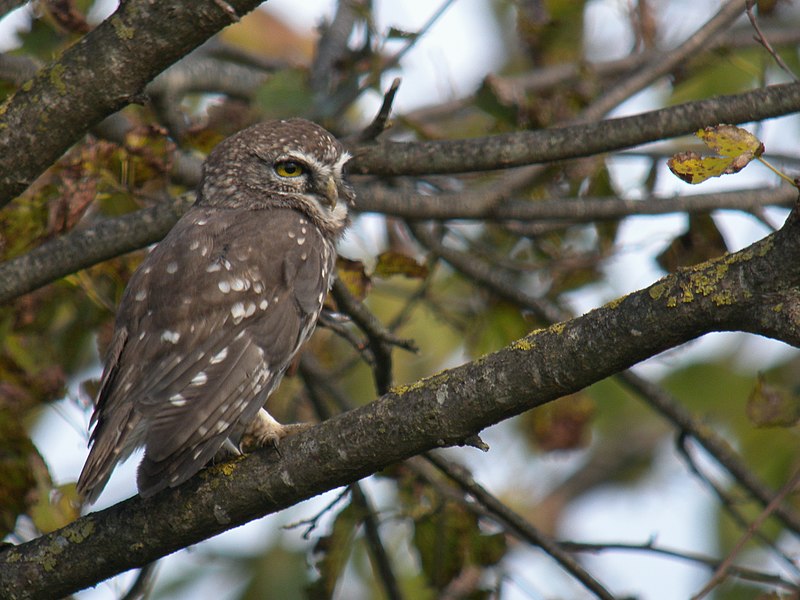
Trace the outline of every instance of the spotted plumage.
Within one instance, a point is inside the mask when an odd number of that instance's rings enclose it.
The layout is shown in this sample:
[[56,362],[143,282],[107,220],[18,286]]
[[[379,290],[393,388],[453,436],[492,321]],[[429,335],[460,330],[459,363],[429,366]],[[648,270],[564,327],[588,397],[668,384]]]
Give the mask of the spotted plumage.
[[308,121],[294,119],[261,123],[226,139],[215,148],[205,163],[197,201],[145,260],[130,280],[121,302],[92,420],[91,450],[78,482],[78,491],[92,503],[103,489],[116,463],[142,445],[146,451],[136,478],[140,494],[147,497],[164,488],[177,486],[199,471],[224,446],[237,445],[245,431],[265,441],[280,439],[287,431],[262,409],[293,358],[312,332],[332,280],[336,252],[335,243],[347,224],[347,205],[354,198],[341,173],[349,156],[328,132]]

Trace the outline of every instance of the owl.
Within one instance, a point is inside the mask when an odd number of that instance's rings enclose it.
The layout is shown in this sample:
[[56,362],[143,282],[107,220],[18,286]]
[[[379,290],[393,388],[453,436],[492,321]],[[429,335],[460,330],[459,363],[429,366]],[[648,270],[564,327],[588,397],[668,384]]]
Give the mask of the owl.
[[91,422],[90,451],[78,481],[78,492],[90,503],[97,499],[117,463],[142,446],[145,452],[136,477],[140,496],[148,497],[165,488],[178,486],[203,468],[224,446],[235,452],[244,433],[263,443],[275,443],[290,431],[262,408],[296,354],[312,333],[333,279],[337,242],[348,224],[348,206],[355,199],[342,171],[350,156],[330,133],[308,120],[291,119],[259,123],[226,139],[206,159],[196,202],[137,269],[122,296]]

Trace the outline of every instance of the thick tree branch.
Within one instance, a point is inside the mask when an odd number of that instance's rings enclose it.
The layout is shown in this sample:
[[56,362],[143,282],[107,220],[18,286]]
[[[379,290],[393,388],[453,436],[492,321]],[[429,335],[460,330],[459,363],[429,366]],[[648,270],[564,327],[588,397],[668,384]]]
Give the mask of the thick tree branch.
[[[357,481],[389,464],[434,448],[459,444],[487,426],[580,389],[651,356],[709,332],[737,328],[737,322],[774,295],[800,285],[800,223],[794,214],[784,228],[742,251],[669,275],[649,287],[577,318],[532,333],[508,347],[464,365],[396,389],[372,403],[336,417],[283,443],[281,455],[264,450],[206,470],[176,490],[168,490],[146,501],[136,497],[100,512],[87,515],[62,529],[22,545],[0,550],[0,588],[7,598],[37,598],[61,596],[128,569],[141,566],[181,548],[331,489]],[[797,330],[798,314],[785,314],[794,324],[786,330]]]
[[82,269],[159,241],[169,231],[180,216],[194,202],[194,194],[185,194],[173,200],[115,218],[106,220],[84,229],[77,229],[43,244],[28,253],[0,264],[0,304]]
[[482,138],[420,142],[384,142],[357,148],[355,159],[351,162],[352,172],[379,175],[413,175],[483,171],[588,156],[635,146],[657,140],[693,133],[701,127],[719,123],[740,124],[789,114],[800,110],[800,82],[766,87],[737,95],[721,96],[706,100],[688,103],[637,115],[581,125],[511,133]]
[[25,190],[34,179],[57,159],[91,127],[135,99],[155,76],[231,22],[231,15],[222,7],[229,6],[240,16],[256,8],[263,0],[229,0],[225,3],[209,0],[186,2],[179,0],[130,0],[121,3],[116,12],[78,42],[66,50],[60,58],[38,72],[34,78],[22,86],[4,106],[0,115],[0,207]]

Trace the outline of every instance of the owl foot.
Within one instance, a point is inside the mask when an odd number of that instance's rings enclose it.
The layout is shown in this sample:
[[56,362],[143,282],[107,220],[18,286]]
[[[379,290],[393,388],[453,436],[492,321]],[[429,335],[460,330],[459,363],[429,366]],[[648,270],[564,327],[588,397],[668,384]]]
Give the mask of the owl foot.
[[299,433],[313,427],[314,423],[306,423],[282,424],[277,421],[265,410],[261,409],[254,420],[249,424],[241,438],[239,445],[243,452],[250,452],[256,449],[268,446],[274,447],[279,453],[279,442],[285,437]]

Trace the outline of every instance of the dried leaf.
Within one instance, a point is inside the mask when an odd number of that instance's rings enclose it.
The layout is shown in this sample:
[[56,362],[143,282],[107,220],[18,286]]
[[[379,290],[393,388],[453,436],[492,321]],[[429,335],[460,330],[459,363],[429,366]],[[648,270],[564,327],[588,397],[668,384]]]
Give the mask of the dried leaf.
[[675,238],[665,250],[655,258],[659,264],[665,271],[674,272],[679,268],[696,264],[725,254],[728,250],[724,239],[710,214],[698,214],[689,216],[689,227],[687,231]]
[[800,398],[777,387],[766,383],[763,376],[759,375],[756,384],[747,401],[746,412],[748,418],[756,427],[792,427],[800,420]]
[[381,253],[378,257],[374,272],[375,277],[387,278],[393,275],[403,275],[410,278],[424,279],[428,274],[428,269],[426,265],[418,263],[415,259],[399,252],[393,251],[388,251]]
[[579,393],[568,396],[557,401],[540,407],[530,412],[529,421],[531,425],[530,438],[536,447],[546,452],[558,450],[571,450],[585,447],[590,440],[591,430],[591,423],[595,413],[595,403],[589,395]]
[[352,260],[340,257],[337,260],[337,270],[339,279],[344,283],[350,293],[359,300],[364,300],[371,289],[371,279],[366,273],[364,265],[361,261]]

